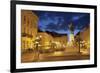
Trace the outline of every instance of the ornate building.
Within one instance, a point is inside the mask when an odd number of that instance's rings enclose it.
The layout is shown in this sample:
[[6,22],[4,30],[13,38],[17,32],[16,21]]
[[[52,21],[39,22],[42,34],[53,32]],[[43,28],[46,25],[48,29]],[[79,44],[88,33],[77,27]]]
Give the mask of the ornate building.
[[41,36],[42,40],[41,38],[41,45],[46,46],[46,45],[50,45],[50,44],[53,39],[53,37],[45,32],[38,32],[38,36]]
[[90,27],[88,26],[84,28],[83,29],[83,30],[76,34],[75,37],[76,44],[78,45],[78,49],[79,48],[81,53],[84,54],[89,54],[90,52]]
[[37,33],[38,19],[39,18],[35,15],[36,14],[29,10],[21,10],[21,47],[22,51],[28,49],[32,49],[33,45],[32,46],[32,42],[36,37]]
[[82,32],[80,32],[80,37],[82,41],[79,43],[81,43],[80,47],[81,47],[83,53],[86,54],[90,54],[90,26],[89,26],[85,28],[84,28]]

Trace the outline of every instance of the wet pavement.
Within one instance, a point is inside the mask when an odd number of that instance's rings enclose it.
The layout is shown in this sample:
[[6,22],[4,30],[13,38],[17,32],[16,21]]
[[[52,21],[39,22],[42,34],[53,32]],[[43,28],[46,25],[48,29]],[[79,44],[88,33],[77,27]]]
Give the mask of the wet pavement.
[[89,59],[90,56],[87,54],[83,54],[76,52],[78,53],[70,53],[62,52],[48,53],[41,54],[37,53],[29,52],[31,53],[26,52],[28,53],[23,53],[21,56],[21,61],[22,63],[31,62],[39,62],[52,61],[62,61],[75,60],[84,60]]

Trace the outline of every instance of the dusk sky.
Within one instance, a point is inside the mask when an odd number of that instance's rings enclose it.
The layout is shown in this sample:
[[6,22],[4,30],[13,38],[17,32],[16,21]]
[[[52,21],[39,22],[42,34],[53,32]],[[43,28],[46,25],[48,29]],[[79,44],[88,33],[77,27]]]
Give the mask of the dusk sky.
[[58,12],[44,11],[33,11],[38,17],[39,18],[38,27],[39,30],[44,31],[54,32],[60,34],[69,34],[69,32],[68,25],[72,22],[74,26],[74,34],[76,34],[77,33],[85,27],[88,27],[86,26],[90,25],[90,14],[88,13],[78,13],[72,12],[74,13],[70,12]]

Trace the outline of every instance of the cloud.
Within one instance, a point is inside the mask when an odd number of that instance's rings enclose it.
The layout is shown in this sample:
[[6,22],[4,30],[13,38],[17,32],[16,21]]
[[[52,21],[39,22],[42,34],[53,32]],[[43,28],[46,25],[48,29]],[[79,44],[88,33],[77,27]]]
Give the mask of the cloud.
[[80,32],[78,31],[85,27],[90,23],[90,17],[89,13],[79,13],[65,12],[56,12],[42,11],[35,11],[35,12],[39,18],[38,27],[41,31],[47,31],[54,32],[62,34],[66,34],[67,33],[68,35],[69,31],[68,26],[72,21],[75,29],[75,32],[74,30],[75,34],[78,32]]

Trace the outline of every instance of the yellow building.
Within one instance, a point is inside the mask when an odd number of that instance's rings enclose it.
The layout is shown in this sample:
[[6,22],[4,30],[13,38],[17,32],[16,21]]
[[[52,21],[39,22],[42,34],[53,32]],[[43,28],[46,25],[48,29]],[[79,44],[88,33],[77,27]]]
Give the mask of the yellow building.
[[80,36],[82,40],[90,42],[90,27],[86,27],[88,28],[84,28],[84,31],[80,33]]
[[[80,32],[75,36],[75,41],[77,41],[76,44],[77,42],[77,47],[80,48],[80,52],[83,54],[84,53],[85,54],[89,54],[90,52],[90,27],[88,27],[90,26],[86,27]],[[78,42],[77,39],[80,39]]]
[[36,37],[37,33],[38,19],[39,18],[35,15],[36,14],[29,10],[21,10],[21,46],[22,50],[28,49],[33,47],[32,42]]
[[62,45],[61,46],[65,45],[66,47],[68,40],[68,39],[67,35],[61,35],[63,36],[55,37],[54,36],[54,41],[58,42]]
[[65,48],[66,48],[67,42],[67,35],[64,35],[60,36],[62,35],[58,36],[51,36],[53,35],[46,33],[48,32],[38,32],[38,36],[41,36],[41,41],[38,43],[42,46],[41,49],[55,50],[59,50]]
[[50,44],[53,39],[53,37],[45,32],[38,32],[38,36],[41,36],[42,40],[41,38],[41,45],[47,46],[45,45],[50,45]]
[[85,29],[84,27],[84,31],[80,33],[80,37],[82,40],[81,45],[80,45],[83,50],[80,50],[85,54],[89,54],[90,52],[90,27],[86,27]]

